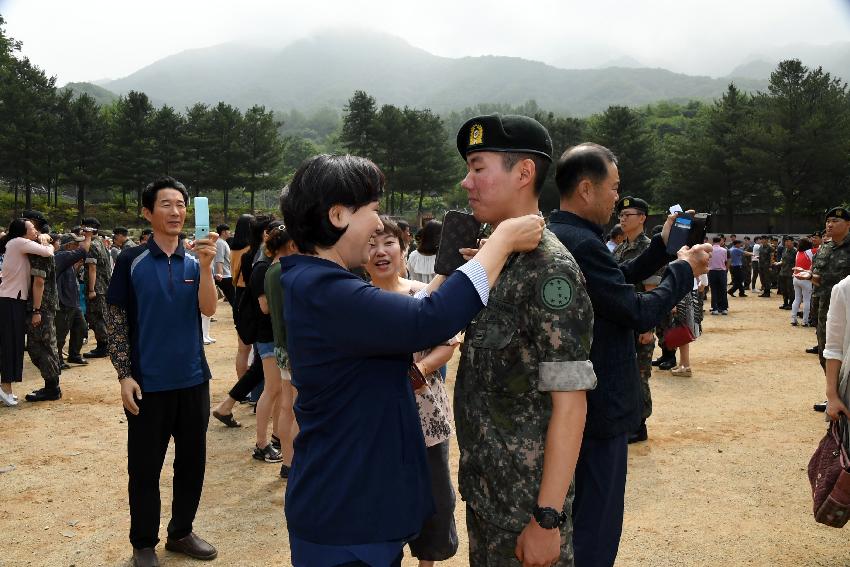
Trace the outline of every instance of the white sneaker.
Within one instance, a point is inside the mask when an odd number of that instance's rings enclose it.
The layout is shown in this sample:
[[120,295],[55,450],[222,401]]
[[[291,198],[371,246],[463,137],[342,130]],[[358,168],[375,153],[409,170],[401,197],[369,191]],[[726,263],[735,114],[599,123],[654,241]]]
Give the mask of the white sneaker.
[[203,340],[204,344],[207,345],[212,344],[217,342],[216,339],[209,337],[205,337]]
[[5,406],[9,407],[13,407],[18,405],[17,397],[13,394],[9,394],[4,391],[0,388],[0,400]]

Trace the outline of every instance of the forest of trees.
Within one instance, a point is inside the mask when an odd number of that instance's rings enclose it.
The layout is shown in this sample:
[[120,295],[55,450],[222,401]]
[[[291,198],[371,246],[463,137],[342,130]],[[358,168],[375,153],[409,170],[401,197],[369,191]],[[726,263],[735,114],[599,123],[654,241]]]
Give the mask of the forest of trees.
[[[445,209],[466,207],[466,197],[459,185],[466,169],[454,146],[456,129],[471,115],[490,112],[519,113],[535,117],[550,130],[557,155],[577,142],[594,141],[610,148],[620,157],[621,193],[644,197],[659,211],[674,203],[732,218],[745,211],[781,214],[788,224],[795,215],[822,212],[826,207],[847,202],[850,177],[850,94],[845,83],[819,68],[808,68],[796,60],[783,61],[775,68],[766,91],[748,95],[732,84],[718,101],[681,104],[661,102],[642,108],[614,106],[587,119],[557,115],[531,101],[521,106],[483,104],[439,116],[428,110],[380,104],[364,90],[353,93],[342,114],[328,108],[307,117],[296,110],[281,112],[258,105],[244,110],[224,103],[194,105],[182,110],[153,104],[145,93],[133,91],[101,106],[91,96],[56,87],[55,80],[20,53],[20,43],[5,35],[0,15],[0,214],[5,218],[23,208],[41,208],[68,222],[93,211],[130,223],[139,218],[141,189],[155,176],[169,174],[183,181],[193,195],[207,194],[221,219],[270,204],[255,202],[256,195],[277,194],[303,159],[318,152],[350,152],[374,159],[388,178],[384,211],[413,219],[424,210],[440,215]],[[544,212],[558,206],[551,173],[541,198]]]

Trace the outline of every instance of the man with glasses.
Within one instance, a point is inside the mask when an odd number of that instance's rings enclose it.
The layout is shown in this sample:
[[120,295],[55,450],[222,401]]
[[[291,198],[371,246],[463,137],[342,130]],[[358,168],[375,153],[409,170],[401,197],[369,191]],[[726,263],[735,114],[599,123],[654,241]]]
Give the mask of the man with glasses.
[[[648,213],[648,203],[642,199],[628,196],[618,202],[616,208],[620,225],[626,238],[614,251],[614,258],[618,265],[638,257],[649,247],[651,240],[645,233],[645,224]],[[651,328],[645,331],[635,330],[635,342],[641,386],[642,420],[640,427],[629,435],[628,442],[633,443],[648,440],[646,421],[652,414],[652,402],[649,382],[652,372],[652,358],[655,347],[654,330]],[[660,283],[665,266],[652,275],[635,285],[636,291],[645,292],[652,290]]]

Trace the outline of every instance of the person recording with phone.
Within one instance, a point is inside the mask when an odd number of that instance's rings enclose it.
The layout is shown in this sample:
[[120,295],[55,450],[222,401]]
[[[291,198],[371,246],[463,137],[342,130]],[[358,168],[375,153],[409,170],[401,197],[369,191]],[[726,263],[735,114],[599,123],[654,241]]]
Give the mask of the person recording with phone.
[[[560,209],[551,213],[549,226],[575,258],[586,280],[594,315],[593,340],[590,356],[598,381],[597,387],[587,394],[587,421],[575,474],[576,495],[573,509],[575,561],[577,567],[611,567],[615,562],[622,530],[628,449],[628,435],[640,426],[642,406],[634,333],[656,326],[693,287],[694,277],[707,272],[711,247],[705,244],[681,247],[674,256],[669,253],[668,245],[678,213],[670,213],[660,235],[653,236],[648,248],[638,257],[618,265],[603,241],[603,226],[609,222],[619,197],[620,177],[617,158],[611,150],[595,143],[584,143],[567,149],[558,160],[555,178],[560,195]],[[669,262],[661,282],[650,292],[638,293],[634,287]],[[693,217],[688,210],[679,225],[690,225]],[[676,240],[682,240],[678,231]]]
[[145,567],[159,565],[155,550],[159,540],[160,508],[159,478],[170,438],[174,437],[175,451],[172,512],[165,549],[198,559],[209,560],[216,558],[217,550],[194,533],[192,527],[203,488],[206,454],[206,435],[210,412],[209,381],[211,377],[202,342],[201,315],[215,315],[217,299],[212,270],[215,246],[208,238],[195,240],[194,257],[188,255],[179,239],[186,215],[189,194],[183,184],[171,177],[162,177],[149,184],[142,193],[142,211],[154,231],[147,243],[121,252],[107,292],[107,320],[111,338],[108,347],[112,363],[117,372],[128,428],[127,448],[129,481],[130,537],[135,565]]

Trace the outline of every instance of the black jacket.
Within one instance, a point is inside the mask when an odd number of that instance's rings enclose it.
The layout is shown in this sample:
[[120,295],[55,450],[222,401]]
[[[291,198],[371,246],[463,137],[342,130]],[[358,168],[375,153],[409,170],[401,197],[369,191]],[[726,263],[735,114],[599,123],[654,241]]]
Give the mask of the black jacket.
[[[693,287],[693,271],[686,261],[671,261],[660,234],[653,237],[650,246],[638,257],[618,265],[604,243],[602,227],[566,211],[552,211],[549,228],[573,255],[585,276],[587,288],[594,310],[593,342],[590,357],[598,380],[596,389],[587,393],[588,406],[585,437],[603,439],[634,431],[640,424],[642,406],[634,337],[635,331],[643,332],[654,328]],[[646,293],[636,292],[634,285],[649,277],[670,261],[659,286]]]

